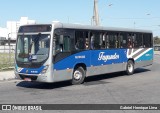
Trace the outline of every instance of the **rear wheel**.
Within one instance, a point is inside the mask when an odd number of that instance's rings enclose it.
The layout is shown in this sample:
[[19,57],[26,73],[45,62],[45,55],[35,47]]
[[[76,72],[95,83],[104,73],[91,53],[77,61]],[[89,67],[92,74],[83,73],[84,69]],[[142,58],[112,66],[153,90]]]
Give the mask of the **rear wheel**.
[[72,76],[72,84],[74,85],[78,84],[82,84],[84,82],[85,76],[85,70],[81,67],[79,67],[75,69]]
[[126,71],[127,75],[132,75],[134,72],[134,64],[132,60],[130,60],[127,62]]

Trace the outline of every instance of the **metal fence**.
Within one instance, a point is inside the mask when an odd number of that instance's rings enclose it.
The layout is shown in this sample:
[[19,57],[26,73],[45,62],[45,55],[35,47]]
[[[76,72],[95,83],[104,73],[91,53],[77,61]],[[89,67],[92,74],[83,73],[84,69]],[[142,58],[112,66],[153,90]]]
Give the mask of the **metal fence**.
[[11,46],[7,45],[0,45],[0,72],[2,70],[13,69],[14,65],[15,50],[15,45],[9,45]]

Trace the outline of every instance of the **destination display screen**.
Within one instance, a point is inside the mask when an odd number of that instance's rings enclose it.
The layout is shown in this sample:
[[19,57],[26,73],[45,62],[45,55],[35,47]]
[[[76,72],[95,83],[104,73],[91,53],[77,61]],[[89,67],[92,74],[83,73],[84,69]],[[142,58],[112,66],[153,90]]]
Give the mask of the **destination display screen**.
[[29,25],[27,26],[21,26],[19,29],[19,33],[27,33],[40,32],[50,32],[52,28],[51,25]]

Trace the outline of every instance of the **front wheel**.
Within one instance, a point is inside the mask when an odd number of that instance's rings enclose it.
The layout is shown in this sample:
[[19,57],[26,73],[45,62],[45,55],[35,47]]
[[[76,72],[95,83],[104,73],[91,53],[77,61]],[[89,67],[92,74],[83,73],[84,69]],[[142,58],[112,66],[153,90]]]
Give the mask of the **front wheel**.
[[74,85],[81,84],[84,82],[85,76],[85,70],[81,67],[79,67],[75,69],[72,76],[72,81],[70,82]]
[[127,75],[132,75],[134,72],[134,62],[131,60],[130,59],[127,63],[126,70]]

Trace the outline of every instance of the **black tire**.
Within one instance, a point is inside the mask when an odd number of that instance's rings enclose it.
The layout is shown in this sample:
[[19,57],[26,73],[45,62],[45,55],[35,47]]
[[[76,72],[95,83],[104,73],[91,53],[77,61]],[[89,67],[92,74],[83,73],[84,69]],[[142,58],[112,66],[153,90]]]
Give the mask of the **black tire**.
[[133,75],[134,71],[134,62],[131,60],[130,59],[127,63],[126,70],[127,75]]
[[86,73],[84,69],[81,67],[77,67],[79,68],[74,69],[73,76],[72,74],[72,79],[71,83],[74,85],[82,84],[84,81]]

